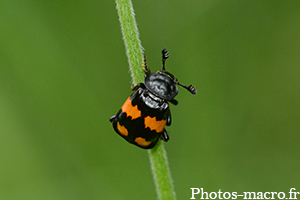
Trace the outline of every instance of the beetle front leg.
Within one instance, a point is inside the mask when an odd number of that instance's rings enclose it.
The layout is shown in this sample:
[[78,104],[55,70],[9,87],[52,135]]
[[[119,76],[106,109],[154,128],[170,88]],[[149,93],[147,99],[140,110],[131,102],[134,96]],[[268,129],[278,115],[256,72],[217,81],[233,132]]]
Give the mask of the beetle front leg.
[[136,85],[132,84],[131,86],[131,90],[134,91],[135,91],[139,88],[141,88],[145,89],[145,85],[143,83],[139,83]]
[[174,105],[177,105],[178,103],[178,101],[174,99],[172,99],[168,101]]

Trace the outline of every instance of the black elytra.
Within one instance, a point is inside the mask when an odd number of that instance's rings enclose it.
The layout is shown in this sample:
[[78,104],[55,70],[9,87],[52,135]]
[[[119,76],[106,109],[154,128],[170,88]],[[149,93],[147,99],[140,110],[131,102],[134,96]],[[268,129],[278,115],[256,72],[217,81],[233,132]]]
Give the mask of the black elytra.
[[135,86],[132,87],[133,93],[125,102],[117,114],[112,116],[110,120],[112,123],[114,130],[128,142],[144,149],[150,149],[154,147],[160,138],[165,141],[169,141],[169,135],[165,129],[165,125],[170,126],[171,124],[171,115],[169,106],[169,102],[175,105],[179,104],[174,98],[178,93],[178,89],[177,85],[181,86],[186,89],[192,94],[196,95],[196,88],[192,85],[186,86],[179,83],[177,79],[170,73],[165,70],[165,60],[169,57],[169,53],[166,49],[162,49],[162,57],[163,69],[155,73],[151,73],[147,65],[145,54],[144,55],[144,62],[143,67],[145,74],[145,78],[144,83],[139,83]]

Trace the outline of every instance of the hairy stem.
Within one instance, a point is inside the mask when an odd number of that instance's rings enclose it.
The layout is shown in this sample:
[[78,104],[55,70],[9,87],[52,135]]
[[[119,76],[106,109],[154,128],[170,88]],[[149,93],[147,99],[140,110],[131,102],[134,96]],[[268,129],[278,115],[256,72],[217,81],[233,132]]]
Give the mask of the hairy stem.
[[163,145],[160,140],[157,145],[152,149],[148,151],[151,165],[152,172],[154,179],[155,184],[158,197],[158,199],[163,200],[175,200],[176,198],[175,192],[172,179],[170,172],[170,170],[168,164],[167,154]]
[[[139,33],[137,27],[134,11],[131,0],[116,0],[116,2],[123,38],[125,45],[126,53],[128,58],[129,66],[133,83],[136,84],[144,81],[144,77],[145,77],[142,66],[143,62],[143,55],[142,57],[143,49],[139,37]],[[148,149],[150,161],[152,173],[154,178],[154,182],[156,187],[157,195],[159,200],[175,200],[176,198],[172,180],[168,163],[167,155],[163,144],[159,141],[153,149],[149,150]]]
[[117,7],[121,29],[125,46],[127,56],[132,79],[134,84],[145,81],[144,80],[144,74],[142,66],[142,57],[143,49],[141,45],[141,42],[139,38],[139,34],[136,23],[135,16],[131,0],[116,0]]

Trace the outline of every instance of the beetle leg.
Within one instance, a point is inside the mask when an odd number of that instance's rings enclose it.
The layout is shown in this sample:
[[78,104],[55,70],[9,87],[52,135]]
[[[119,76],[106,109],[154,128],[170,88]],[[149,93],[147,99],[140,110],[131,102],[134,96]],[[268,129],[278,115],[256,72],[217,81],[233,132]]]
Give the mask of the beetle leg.
[[167,120],[166,125],[169,126],[171,125],[171,116],[170,109],[168,109],[167,114]]
[[169,136],[166,130],[164,128],[164,130],[161,135],[161,139],[166,142],[169,140]]
[[170,99],[172,100],[168,101],[174,105],[177,105],[178,103],[178,101],[174,99]]
[[131,90],[134,91],[138,89],[139,88],[138,84],[136,85],[132,84],[131,86]]
[[116,117],[116,115],[112,115],[114,116],[110,117],[109,121],[112,122],[113,122],[113,121]]
[[131,90],[134,91],[135,91],[139,88],[143,88],[144,90],[145,86],[143,83],[139,83],[136,85],[132,84],[131,86]]

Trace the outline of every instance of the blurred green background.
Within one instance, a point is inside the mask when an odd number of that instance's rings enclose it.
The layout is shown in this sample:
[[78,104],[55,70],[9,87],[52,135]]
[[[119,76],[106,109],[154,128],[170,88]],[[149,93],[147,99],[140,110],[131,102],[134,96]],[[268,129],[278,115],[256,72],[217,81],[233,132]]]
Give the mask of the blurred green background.
[[[299,159],[300,151],[300,93],[300,26],[299,1],[201,1],[197,0],[185,1],[149,1],[133,1],[142,44],[147,54],[148,66],[154,71],[161,69],[161,51],[164,47],[171,53],[166,66],[183,84],[194,84],[199,92],[195,97],[179,87],[178,106],[171,105],[173,124],[167,128],[172,140],[165,144],[178,200],[191,199],[191,187],[203,188],[208,192],[221,190],[225,192],[270,191],[287,193],[292,186],[300,191]],[[130,94],[131,79],[128,70],[128,65],[114,1],[97,1],[1,0],[0,8],[0,199],[33,200],[66,200],[97,199],[152,200],[157,198],[146,151],[129,144],[114,132],[108,119],[117,112]]]

